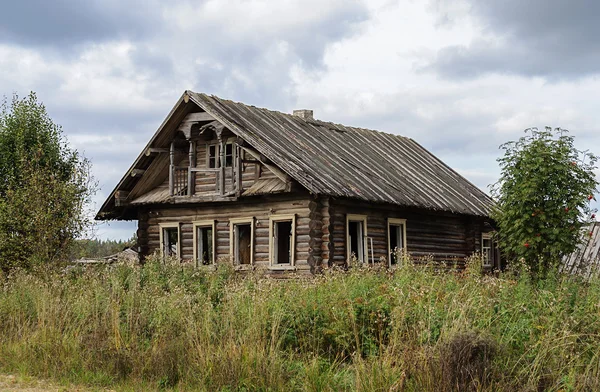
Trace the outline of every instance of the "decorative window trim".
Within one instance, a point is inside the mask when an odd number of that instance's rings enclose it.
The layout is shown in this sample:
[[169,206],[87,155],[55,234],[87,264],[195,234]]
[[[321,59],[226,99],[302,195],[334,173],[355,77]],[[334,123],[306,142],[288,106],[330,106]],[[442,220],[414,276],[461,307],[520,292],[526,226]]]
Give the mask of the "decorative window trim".
[[180,226],[181,226],[180,222],[174,222],[170,223],[159,223],[160,254],[161,254],[163,258],[167,257],[164,251],[164,229],[177,228],[177,235],[178,239],[177,244],[177,258],[181,260],[182,259],[181,250],[181,230]]
[[351,252],[351,248],[349,226],[350,222],[363,222],[363,257],[367,260],[360,260],[361,263],[368,263],[368,243],[367,239],[368,235],[367,226],[367,215],[353,214],[346,214],[346,260],[350,262]]
[[[201,221],[192,221],[193,231],[193,250],[194,260],[196,267],[208,267],[216,265],[216,236],[217,238],[216,229],[216,220],[203,220]],[[199,259],[198,251],[198,247],[197,228],[205,228],[210,226],[212,229],[212,257],[211,264],[206,266],[200,264]]]
[[391,218],[387,218],[387,237],[388,259],[388,267],[392,267],[392,250],[390,246],[391,242],[390,226],[395,225],[402,225],[402,235],[403,249],[405,250],[407,249],[406,230],[406,225],[407,219]]
[[[216,140],[212,140],[206,143],[206,162],[205,167],[210,169],[210,147],[215,145],[215,167],[211,169],[216,169],[220,168],[221,162],[220,164],[221,152],[221,143]],[[223,166],[226,168],[233,168],[236,160],[236,150],[235,138],[227,138],[223,140],[225,145],[229,144],[232,145],[232,162],[231,166]]]
[[[283,214],[279,215],[274,215],[270,216],[269,221],[269,269],[276,269],[287,270],[295,268],[296,228],[296,214]],[[275,263],[275,248],[274,237],[275,223],[280,222],[284,222],[286,221],[291,221],[291,231],[290,254],[290,263],[279,264]]]
[[[255,231],[255,217],[248,217],[244,218],[232,218],[229,220],[230,232],[230,255],[232,262],[235,267],[240,269],[247,268],[252,268],[254,265],[254,253]],[[236,264],[234,248],[235,234],[234,227],[239,224],[250,224],[251,228],[250,249],[250,265]]]

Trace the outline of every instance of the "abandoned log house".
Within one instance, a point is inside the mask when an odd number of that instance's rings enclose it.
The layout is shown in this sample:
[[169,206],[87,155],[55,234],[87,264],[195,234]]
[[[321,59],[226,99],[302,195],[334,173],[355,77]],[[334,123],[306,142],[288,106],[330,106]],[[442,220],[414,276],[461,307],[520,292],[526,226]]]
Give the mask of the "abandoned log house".
[[439,261],[461,262],[475,252],[481,252],[488,267],[496,264],[490,233],[493,229],[488,213],[493,202],[487,195],[410,138],[316,120],[311,110],[300,110],[285,114],[186,90],[96,215],[98,220],[138,220],[138,245],[142,257],[156,251],[202,267],[229,260],[239,269],[261,268],[267,271],[315,272],[334,265],[345,265],[352,257],[363,263],[384,263],[392,267],[399,262],[398,254],[403,253],[415,258],[425,257]]

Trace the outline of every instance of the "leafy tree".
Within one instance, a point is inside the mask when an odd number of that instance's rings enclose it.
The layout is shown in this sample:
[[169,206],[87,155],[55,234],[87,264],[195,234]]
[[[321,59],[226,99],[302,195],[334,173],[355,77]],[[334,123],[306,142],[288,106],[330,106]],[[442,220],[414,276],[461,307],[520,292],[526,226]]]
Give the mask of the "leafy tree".
[[62,259],[67,253],[75,238],[85,230],[89,221],[84,207],[96,189],[90,174],[90,163],[67,145],[60,127],[51,120],[43,104],[38,102],[34,92],[27,97],[21,100],[15,95],[10,103],[5,98],[0,111],[0,268],[6,272],[15,267],[29,268],[35,263],[48,263]]
[[594,218],[590,206],[598,187],[598,182],[594,174],[597,157],[591,153],[577,150],[574,146],[574,138],[564,129],[547,127],[543,130],[533,128],[525,130],[526,135],[518,140],[503,144],[500,148],[504,150],[504,156],[498,159],[501,170],[500,180],[492,187],[492,192],[498,203],[492,214],[499,227],[499,238],[501,250],[508,260],[523,259],[535,275],[544,275],[548,272],[557,268],[563,256],[574,251],[584,235],[590,235],[587,231],[590,221]]

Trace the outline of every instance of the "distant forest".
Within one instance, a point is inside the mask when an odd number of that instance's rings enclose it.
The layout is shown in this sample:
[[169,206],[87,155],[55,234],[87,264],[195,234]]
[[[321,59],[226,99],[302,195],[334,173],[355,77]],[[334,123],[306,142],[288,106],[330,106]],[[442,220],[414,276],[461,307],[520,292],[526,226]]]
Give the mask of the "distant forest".
[[115,254],[123,250],[128,247],[134,247],[137,241],[136,235],[127,240],[118,240],[84,239],[76,240],[71,253],[71,259],[90,258],[99,258]]

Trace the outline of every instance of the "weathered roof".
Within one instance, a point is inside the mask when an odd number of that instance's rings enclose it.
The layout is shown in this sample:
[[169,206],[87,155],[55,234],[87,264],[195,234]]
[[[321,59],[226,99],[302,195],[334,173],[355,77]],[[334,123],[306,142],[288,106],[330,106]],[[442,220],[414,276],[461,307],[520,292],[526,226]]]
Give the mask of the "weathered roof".
[[585,278],[589,278],[600,273],[600,222],[595,222],[590,225],[588,232],[592,235],[587,235],[583,241],[572,254],[568,255],[563,259],[563,263],[560,269],[564,272],[579,275]]
[[[134,169],[151,170],[157,173],[169,163],[166,154],[155,156],[144,154],[147,148],[168,146],[180,122],[192,109],[188,99],[213,117],[313,194],[343,197],[472,215],[487,216],[494,202],[491,198],[412,139],[397,135],[310,119],[248,105],[186,90],[139,156],[100,209],[96,219],[133,218],[131,207],[125,215],[115,203],[115,195],[119,190],[131,191],[140,180],[157,188],[166,178],[149,176],[139,177],[129,175]],[[132,206],[157,202],[167,197],[164,189],[157,189],[145,195],[132,195]],[[278,191],[279,184],[260,182],[241,197],[264,193],[267,188]]]
[[313,193],[448,211],[473,215],[487,216],[493,203],[491,198],[412,139],[382,132],[309,119],[239,103],[204,94],[189,92],[190,99],[245,140],[294,179]]

